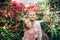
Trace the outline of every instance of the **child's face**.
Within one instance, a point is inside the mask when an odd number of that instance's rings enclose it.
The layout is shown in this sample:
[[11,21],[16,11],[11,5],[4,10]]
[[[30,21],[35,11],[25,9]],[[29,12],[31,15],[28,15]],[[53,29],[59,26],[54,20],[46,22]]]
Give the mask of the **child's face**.
[[25,22],[27,28],[31,28],[32,26],[31,22],[27,20]]
[[34,21],[36,18],[36,13],[34,12],[29,12],[29,16],[30,20]]

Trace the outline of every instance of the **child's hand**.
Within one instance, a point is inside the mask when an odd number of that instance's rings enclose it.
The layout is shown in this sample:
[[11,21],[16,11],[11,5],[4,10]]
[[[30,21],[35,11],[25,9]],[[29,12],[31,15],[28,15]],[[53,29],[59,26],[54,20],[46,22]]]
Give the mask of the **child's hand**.
[[36,33],[35,38],[39,37],[38,36],[38,33],[36,29],[35,28]]
[[36,39],[38,36],[38,34],[36,34],[35,37]]
[[24,40],[24,37],[21,39]]

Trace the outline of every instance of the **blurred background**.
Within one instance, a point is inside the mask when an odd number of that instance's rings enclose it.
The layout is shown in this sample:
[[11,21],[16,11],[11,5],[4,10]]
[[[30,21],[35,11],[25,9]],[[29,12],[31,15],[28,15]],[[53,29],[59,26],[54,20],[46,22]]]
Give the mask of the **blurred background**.
[[[26,10],[28,6],[33,5],[38,6],[39,7],[39,11],[37,13],[37,19],[35,19],[41,22],[41,24],[40,22],[43,34],[42,40],[60,40],[60,0],[0,0],[0,40],[22,40],[22,38],[24,34],[23,29],[24,29],[23,24],[23,20],[24,18],[28,18],[28,14],[25,14],[28,12]],[[38,9],[36,8],[35,8],[36,10]]]

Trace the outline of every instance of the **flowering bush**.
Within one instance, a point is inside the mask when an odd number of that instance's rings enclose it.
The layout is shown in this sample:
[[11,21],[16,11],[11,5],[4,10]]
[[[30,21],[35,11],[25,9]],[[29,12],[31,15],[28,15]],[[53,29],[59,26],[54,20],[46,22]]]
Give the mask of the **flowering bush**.
[[10,30],[11,29],[15,29],[14,30],[20,25],[19,21],[20,23],[20,19],[21,15],[24,11],[25,7],[23,3],[19,3],[15,1],[9,1],[8,5],[9,3],[9,5],[5,7],[4,11],[3,9],[0,9],[0,26],[8,26]]
[[[0,7],[0,40],[22,40],[22,37],[24,33],[23,33],[23,21],[21,20],[21,18],[20,18],[22,14],[24,14],[24,9],[25,9],[25,7],[23,3],[19,3],[15,1],[12,2],[12,1],[9,1],[7,4],[9,4],[5,6],[5,5],[1,5],[1,7]],[[2,0],[0,0],[1,4],[3,4],[3,1]],[[5,1],[8,1],[8,0],[6,0],[4,1],[5,4]],[[2,2],[1,1],[2,1]],[[4,6],[4,7],[3,7]],[[4,8],[4,9],[3,9]]]

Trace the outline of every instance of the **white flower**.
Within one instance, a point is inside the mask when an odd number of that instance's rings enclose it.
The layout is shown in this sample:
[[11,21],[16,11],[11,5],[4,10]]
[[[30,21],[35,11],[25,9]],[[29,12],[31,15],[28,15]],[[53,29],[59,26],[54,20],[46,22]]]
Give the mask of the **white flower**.
[[4,25],[3,29],[7,28],[5,27]]
[[55,27],[55,25],[52,26]]

